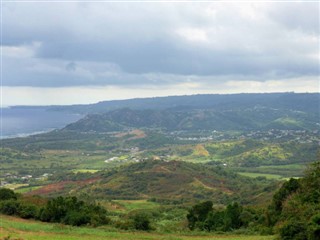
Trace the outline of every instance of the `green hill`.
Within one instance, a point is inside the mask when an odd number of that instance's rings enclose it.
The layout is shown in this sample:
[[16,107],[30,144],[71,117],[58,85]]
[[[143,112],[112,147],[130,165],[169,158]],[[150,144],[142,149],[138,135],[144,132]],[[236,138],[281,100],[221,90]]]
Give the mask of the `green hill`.
[[[270,199],[272,192],[276,186],[271,182],[264,179],[260,180],[247,178],[228,171],[220,167],[204,166],[205,165],[174,161],[169,162],[161,161],[146,161],[128,165],[115,170],[109,171],[102,174],[100,173],[91,176],[91,178],[99,179],[87,184],[73,184],[69,180],[68,185],[73,188],[63,187],[54,187],[51,192],[45,192],[50,195],[56,195],[68,193],[72,189],[72,194],[85,194],[89,196],[93,196],[97,199],[147,199],[160,202],[165,201],[180,203],[187,202],[192,202],[207,199],[211,199],[217,204],[224,204],[231,201],[236,200],[245,204],[252,204],[256,203],[263,204],[265,200]],[[28,194],[32,194],[44,192],[41,188]]]
[[124,108],[128,108],[137,110],[152,109],[158,110],[173,109],[209,109],[222,110],[241,109],[252,108],[256,106],[262,106],[281,110],[285,109],[289,109],[311,113],[315,113],[319,111],[319,107],[320,93],[290,93],[270,93],[220,94],[201,94],[195,95],[175,96],[146,98],[140,98],[124,100],[105,101],[94,104],[84,105],[60,106],[53,106],[49,107],[49,110],[75,112],[84,114],[95,113],[104,113],[108,111]]
[[88,132],[92,131],[99,132],[104,132],[117,131],[128,128],[156,128],[170,131],[191,130],[207,130],[230,131],[267,130],[271,129],[314,130],[318,129],[318,118],[317,114],[308,113],[300,111],[296,111],[291,109],[276,109],[271,107],[267,107],[255,105],[244,109],[231,108],[221,109],[184,109],[182,108],[162,110],[135,110],[127,108],[119,109],[100,114],[91,114],[75,123],[70,124],[63,129],[84,132]]

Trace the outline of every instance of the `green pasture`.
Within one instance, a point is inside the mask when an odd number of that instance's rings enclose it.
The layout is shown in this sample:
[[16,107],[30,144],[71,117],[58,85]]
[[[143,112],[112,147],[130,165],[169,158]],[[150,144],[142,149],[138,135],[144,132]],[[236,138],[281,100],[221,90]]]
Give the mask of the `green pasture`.
[[29,187],[24,187],[16,189],[15,188],[15,192],[20,193],[27,193],[38,189],[42,187],[43,186],[27,186]]
[[161,206],[158,203],[152,202],[145,200],[114,200],[111,202],[114,202],[120,205],[125,211],[129,212],[134,210],[145,209],[153,209]]
[[15,240],[13,239],[26,240],[76,240],[80,239],[99,240],[105,239],[112,240],[118,239],[119,240],[185,240],[196,239],[207,240],[211,239],[218,240],[271,240],[276,239],[272,236],[257,236],[235,235],[216,235],[199,233],[199,235],[193,233],[193,235],[189,232],[182,234],[165,234],[149,232],[127,231],[121,231],[108,227],[93,228],[87,227],[74,227],[57,224],[44,223],[30,220],[25,220],[17,218],[0,215],[0,235],[1,239],[8,239]]
[[259,177],[264,177],[268,179],[272,179],[279,180],[283,178],[281,175],[271,174],[258,173],[250,172],[239,172],[237,173],[243,176],[254,178]]

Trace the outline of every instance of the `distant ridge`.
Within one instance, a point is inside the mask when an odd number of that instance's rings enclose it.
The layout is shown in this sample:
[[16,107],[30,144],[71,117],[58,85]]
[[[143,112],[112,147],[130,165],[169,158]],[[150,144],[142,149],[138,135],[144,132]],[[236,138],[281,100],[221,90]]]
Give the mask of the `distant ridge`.
[[223,95],[199,95],[161,98],[138,99],[110,102],[102,102],[94,105],[78,106],[74,106],[70,108],[61,108],[55,110],[85,111],[89,112],[89,115],[75,123],[70,124],[63,130],[70,130],[84,132],[94,131],[99,132],[117,131],[129,128],[159,128],[172,131],[187,130],[219,130],[223,131],[228,130],[257,130],[280,129],[285,130],[289,129],[294,130],[315,130],[319,129],[319,94],[275,93],[277,94],[245,94]]
[[299,93],[288,92],[284,93],[251,93],[229,94],[203,94],[193,95],[175,96],[146,98],[139,98],[123,100],[118,100],[104,101],[93,104],[81,105],[59,106],[50,106],[50,110],[66,111],[70,111],[84,114],[93,113],[99,113],[113,110],[121,108],[142,109],[156,109],[181,108],[183,107],[188,108],[214,108],[218,109],[225,108],[238,108],[262,104],[268,106],[277,106],[280,108],[294,107],[295,109],[315,111],[319,112],[320,93]]

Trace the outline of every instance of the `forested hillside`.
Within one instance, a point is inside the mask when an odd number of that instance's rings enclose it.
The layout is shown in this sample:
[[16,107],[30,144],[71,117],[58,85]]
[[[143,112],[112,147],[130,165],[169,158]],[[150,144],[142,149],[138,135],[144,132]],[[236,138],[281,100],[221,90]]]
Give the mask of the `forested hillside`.
[[[64,130],[89,131],[116,131],[128,128],[159,128],[170,131],[187,130],[219,130],[223,131],[238,130],[246,131],[251,130],[287,129],[304,130],[315,130],[319,128],[318,122],[319,116],[319,94],[249,94],[227,95],[202,95],[148,99],[139,99],[128,101],[119,101],[117,106],[112,102],[97,103],[97,105],[83,106],[79,109],[91,109],[87,112],[100,112],[100,114],[92,114],[81,120],[73,124],[68,125]],[[114,105],[118,109],[109,111]],[[77,107],[70,107],[69,110],[78,109]],[[140,104],[135,105],[136,101]],[[101,109],[99,106],[105,106]]]

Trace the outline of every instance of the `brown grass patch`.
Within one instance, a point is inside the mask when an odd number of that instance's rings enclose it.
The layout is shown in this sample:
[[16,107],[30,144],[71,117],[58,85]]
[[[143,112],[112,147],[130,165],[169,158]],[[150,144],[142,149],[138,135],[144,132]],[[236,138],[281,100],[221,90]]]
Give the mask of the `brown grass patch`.
[[128,139],[128,140],[132,140],[137,139],[145,138],[146,136],[145,132],[139,129],[134,129],[134,130],[127,132],[122,132],[115,135],[115,137],[119,138],[124,137],[130,135],[135,135],[129,138]]

